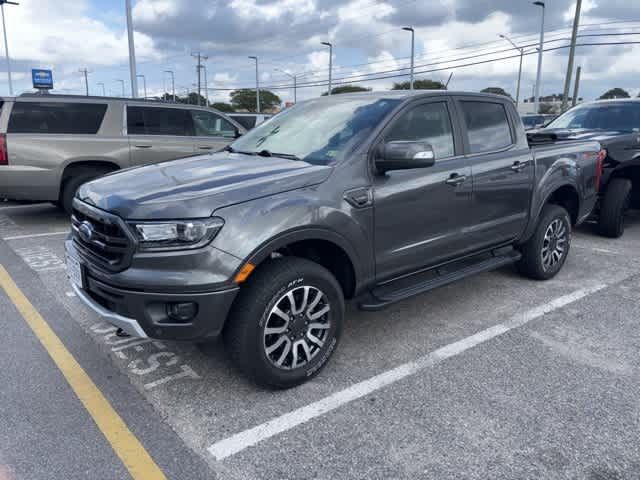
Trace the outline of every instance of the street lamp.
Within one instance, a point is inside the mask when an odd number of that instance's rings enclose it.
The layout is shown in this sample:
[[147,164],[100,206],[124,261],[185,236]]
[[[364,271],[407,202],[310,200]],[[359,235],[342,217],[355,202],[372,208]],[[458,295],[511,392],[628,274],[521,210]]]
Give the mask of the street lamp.
[[410,90],[414,90],[414,62],[415,48],[414,50],[415,42],[415,32],[413,27],[403,27],[402,29],[406,31],[410,31],[411,33],[411,62],[410,85]]
[[507,35],[500,34],[499,37],[504,39],[510,43],[514,48],[520,52],[520,61],[518,77],[516,95],[516,108],[519,104],[519,99],[521,82],[521,78],[523,61],[524,49],[523,47],[518,47]]
[[333,49],[332,43],[328,42],[321,42],[321,44],[329,47],[329,75],[328,92],[328,96],[330,96],[332,92],[332,47]]
[[99,82],[96,84],[102,87],[103,96],[107,97],[106,96],[106,92],[105,85],[103,82]]
[[175,79],[174,72],[171,70],[166,70],[163,72],[171,74],[172,84],[172,94],[174,104],[176,102],[175,89]]
[[115,79],[115,81],[121,83],[122,91],[122,97],[124,97],[126,96],[125,91],[125,84],[124,80],[120,79]]
[[205,65],[202,65],[202,69],[204,70],[204,86],[205,92],[206,106],[208,107],[210,106],[209,101],[208,84],[207,73],[207,69]]
[[538,6],[542,7],[542,12],[541,27],[539,44],[538,61],[536,83],[535,100],[534,98],[535,105],[534,103],[535,114],[539,113],[539,108],[540,88],[541,84],[542,62],[543,52],[544,34],[545,10],[545,3],[541,1],[536,1],[532,4]]
[[147,97],[146,79],[145,75],[141,74],[137,74],[136,77],[138,78],[142,78],[143,82],[143,86],[144,98],[145,100]]
[[260,114],[260,103],[259,82],[259,74],[258,61],[258,57],[256,56],[250,56],[247,58],[255,60],[256,78],[256,103],[257,107],[256,112]]
[[277,68],[274,69],[288,76],[293,79],[294,85],[294,103],[297,103],[297,75],[294,75],[287,72],[281,69]]
[[131,84],[132,98],[137,98],[138,94],[136,64],[135,49],[133,28],[132,21],[132,15],[131,0],[125,0],[126,16],[128,39],[129,54],[130,74]]
[[8,47],[7,34],[5,20],[4,8],[4,4],[19,5],[17,2],[6,0],[0,0],[0,9],[2,16],[2,22],[4,38],[5,53],[6,57],[7,69],[8,81],[9,91],[9,95],[13,97],[13,88],[12,83],[11,70],[10,57]]

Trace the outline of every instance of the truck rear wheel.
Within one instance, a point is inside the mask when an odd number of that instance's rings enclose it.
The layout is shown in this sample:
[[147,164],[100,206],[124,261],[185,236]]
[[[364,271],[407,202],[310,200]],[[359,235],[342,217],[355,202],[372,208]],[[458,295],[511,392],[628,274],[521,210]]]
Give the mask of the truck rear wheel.
[[560,206],[549,204],[544,207],[540,215],[539,222],[533,235],[521,248],[522,257],[517,266],[521,273],[533,279],[540,280],[546,280],[552,278],[560,271],[566,260],[570,249],[571,235],[571,222],[567,210]]
[[632,188],[632,184],[631,180],[623,178],[615,178],[610,181],[601,206],[597,229],[598,233],[603,236],[611,238],[618,238],[622,236],[624,232],[624,216],[626,211],[630,205]]
[[276,388],[290,388],[303,383],[317,374],[325,365],[335,350],[341,334],[344,314],[344,298],[340,285],[330,272],[320,265],[305,259],[293,257],[285,257],[270,261],[257,269],[243,287],[236,300],[223,334],[226,348],[233,362],[252,380],[261,385]]

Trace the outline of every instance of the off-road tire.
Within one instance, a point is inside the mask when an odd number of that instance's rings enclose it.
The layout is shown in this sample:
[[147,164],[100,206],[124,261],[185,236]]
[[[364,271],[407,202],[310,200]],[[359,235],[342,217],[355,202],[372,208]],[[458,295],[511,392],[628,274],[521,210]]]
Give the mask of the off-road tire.
[[[317,374],[326,364],[338,345],[342,329],[344,314],[344,299],[342,289],[333,275],[319,264],[297,257],[283,257],[271,260],[257,268],[241,289],[235,301],[224,329],[223,336],[226,351],[234,364],[250,379],[261,386],[284,389],[302,384]],[[269,360],[265,345],[264,334],[270,313],[278,301],[288,292],[304,286],[310,286],[324,293],[330,307],[330,327],[323,345],[309,362],[301,367],[287,370],[278,367]]]

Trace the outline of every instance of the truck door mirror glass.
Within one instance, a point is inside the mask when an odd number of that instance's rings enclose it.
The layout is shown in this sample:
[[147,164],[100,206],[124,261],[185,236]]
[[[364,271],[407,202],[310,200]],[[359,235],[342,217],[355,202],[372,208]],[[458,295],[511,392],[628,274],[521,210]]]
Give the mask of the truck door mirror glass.
[[432,167],[435,163],[435,154],[433,148],[429,143],[417,141],[390,141],[382,145],[376,158],[375,163],[378,172],[383,173],[389,171]]

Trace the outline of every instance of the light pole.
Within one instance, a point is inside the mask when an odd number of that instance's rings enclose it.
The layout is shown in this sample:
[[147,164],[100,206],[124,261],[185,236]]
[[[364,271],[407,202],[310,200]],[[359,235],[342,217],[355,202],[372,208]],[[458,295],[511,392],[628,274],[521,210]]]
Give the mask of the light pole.
[[175,89],[175,79],[174,72],[171,70],[165,70],[165,73],[167,73],[171,74],[172,84],[172,94],[174,104],[176,102]]
[[8,82],[9,90],[9,95],[13,97],[13,88],[12,83],[11,68],[10,57],[8,47],[7,34],[5,20],[4,8],[4,4],[19,5],[17,2],[13,2],[8,0],[0,0],[0,9],[2,16],[2,21],[4,40],[5,51],[7,67]]
[[259,76],[258,57],[256,56],[250,56],[247,58],[255,60],[256,80],[256,106],[257,104],[256,111],[258,113],[260,113],[260,102],[259,81]]
[[96,84],[102,87],[103,96],[107,97],[106,96],[106,92],[105,85],[103,82],[99,82]]
[[499,37],[504,39],[510,43],[514,48],[520,52],[520,60],[518,77],[516,95],[516,108],[519,104],[519,101],[521,81],[522,69],[523,62],[524,48],[522,47],[518,47],[507,35],[500,34]]
[[131,86],[132,98],[137,98],[138,96],[137,78],[136,67],[136,61],[135,52],[134,37],[132,21],[131,0],[125,0],[126,11],[127,29],[128,34],[129,56],[130,70]]
[[542,64],[544,37],[545,7],[545,3],[541,1],[536,1],[532,4],[538,6],[542,7],[542,12],[541,27],[539,45],[538,64],[537,69],[536,84],[534,104],[535,114],[539,113],[539,103],[541,82]]
[[116,79],[115,81],[121,83],[122,91],[122,97],[124,97],[126,96],[125,91],[125,84],[124,80],[120,79]]
[[142,78],[143,82],[143,85],[144,99],[148,98],[147,97],[146,79],[145,75],[141,74],[136,75],[137,78]]
[[79,69],[79,73],[82,73],[84,76],[85,84],[85,88],[86,96],[89,96],[88,76],[89,71],[85,68],[81,69]]
[[328,42],[321,42],[321,44],[329,47],[329,70],[328,91],[328,95],[329,97],[332,93],[332,50],[333,46],[332,43]]
[[410,90],[414,90],[414,64],[415,48],[414,50],[415,44],[415,32],[413,27],[403,27],[403,30],[411,32],[411,60],[410,83]]
[[210,106],[209,101],[208,85],[207,74],[207,69],[205,65],[203,65],[202,68],[204,71],[204,86],[205,92],[206,106],[208,107]]
[[297,103],[297,75],[294,75],[283,70],[278,68],[275,68],[275,70],[280,72],[288,76],[293,79],[294,85],[294,104]]

